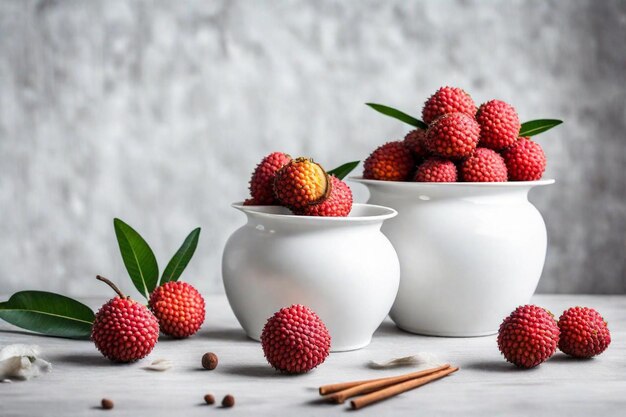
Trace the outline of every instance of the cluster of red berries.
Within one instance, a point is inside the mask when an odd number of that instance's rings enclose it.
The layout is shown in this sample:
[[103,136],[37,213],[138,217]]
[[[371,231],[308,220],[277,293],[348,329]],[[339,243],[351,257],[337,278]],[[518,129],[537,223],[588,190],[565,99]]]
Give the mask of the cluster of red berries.
[[555,352],[557,347],[564,353],[579,358],[590,358],[604,352],[611,342],[611,336],[606,322],[600,314],[594,309],[585,307],[571,307],[563,313],[557,322],[552,314],[543,308],[533,305],[525,305],[517,308],[504,320],[500,327],[497,341],[499,349],[504,356],[506,360],[522,368],[532,368],[549,359]]
[[322,216],[343,217],[348,216],[352,208],[353,199],[351,190],[345,182],[333,175],[329,175],[320,165],[309,158],[302,157],[294,159],[282,152],[273,152],[265,157],[257,166],[252,175],[249,185],[251,198],[245,200],[244,205],[279,205],[289,208],[295,215],[312,216]]
[[[103,305],[96,314],[91,333],[91,337],[96,347],[105,357],[117,362],[132,362],[147,356],[153,349],[158,340],[160,332],[174,338],[185,338],[194,334],[199,330],[205,319],[205,302],[203,297],[192,285],[178,280],[194,254],[200,233],[200,228],[194,229],[185,240],[182,246],[171,259],[161,277],[158,276],[158,264],[148,243],[131,227],[119,219],[114,219],[114,225],[123,260],[136,287],[148,300],[148,306],[128,298],[108,279],[98,276],[99,280],[108,284],[118,295]],[[133,237],[134,245],[133,250],[129,250],[128,236]]]
[[204,322],[205,314],[205,302],[200,293],[192,286],[184,281],[168,282],[156,288],[151,295],[148,307],[126,296],[113,284],[105,278],[97,277],[101,280],[106,282],[116,291],[118,295],[104,304],[96,314],[92,329],[91,337],[97,349],[107,358],[116,362],[133,362],[146,356],[151,352],[158,340],[160,332],[175,338],[186,338],[196,333]]
[[367,179],[394,181],[441,182],[482,182],[531,181],[540,179],[546,167],[546,158],[541,146],[527,137],[520,137],[521,123],[514,107],[500,100],[491,100],[477,108],[471,96],[460,88],[442,87],[425,102],[422,112],[424,128],[418,128],[408,133],[402,141],[389,142],[379,147],[365,160],[363,176]]

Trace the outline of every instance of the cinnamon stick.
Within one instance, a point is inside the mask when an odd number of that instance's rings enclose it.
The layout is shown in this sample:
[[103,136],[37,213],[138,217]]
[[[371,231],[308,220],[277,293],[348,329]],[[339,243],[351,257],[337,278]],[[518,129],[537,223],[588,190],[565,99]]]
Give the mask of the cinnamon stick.
[[458,370],[458,367],[453,367],[432,373],[423,377],[409,380],[401,383],[395,384],[363,396],[351,401],[351,405],[352,409],[359,409],[376,402],[381,401],[407,391],[421,386],[450,374]]
[[361,380],[331,384],[326,385],[319,387],[319,395],[325,395],[330,394],[350,388],[366,383],[370,382],[386,380],[394,377],[385,377],[381,378],[364,380]]
[[397,376],[367,381],[355,386],[350,387],[336,392],[325,397],[329,400],[338,403],[342,403],[347,399],[351,397],[372,392],[382,388],[425,376],[445,369],[450,368],[449,363],[441,366]]

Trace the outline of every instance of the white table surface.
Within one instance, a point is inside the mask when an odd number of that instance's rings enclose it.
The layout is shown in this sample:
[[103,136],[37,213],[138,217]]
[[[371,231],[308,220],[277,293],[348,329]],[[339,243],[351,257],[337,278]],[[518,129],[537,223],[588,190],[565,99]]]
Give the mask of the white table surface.
[[[207,314],[203,329],[195,336],[183,341],[162,338],[148,358],[130,365],[113,364],[101,356],[90,341],[78,341],[30,335],[0,321],[0,346],[15,343],[39,344],[43,350],[43,357],[53,363],[53,371],[31,381],[0,384],[0,416],[88,416],[92,415],[143,416],[200,416],[220,414],[236,416],[326,416],[350,412],[348,404],[334,405],[319,402],[317,387],[328,383],[406,373],[412,369],[374,370],[367,367],[368,360],[384,360],[426,351],[462,368],[452,376],[355,412],[364,416],[443,416],[452,415],[475,416],[595,416],[626,415],[626,296],[564,296],[538,295],[532,301],[549,309],[557,316],[568,306],[583,305],[597,308],[609,323],[613,342],[602,356],[589,360],[574,360],[558,352],[547,362],[531,370],[520,370],[505,362],[498,351],[495,336],[475,338],[443,338],[418,336],[399,331],[388,318],[378,330],[369,346],[357,351],[331,354],[324,364],[309,374],[293,376],[276,373],[265,361],[260,344],[247,338],[237,323],[224,296],[207,296]],[[205,405],[202,400],[205,393],[212,393],[219,403],[228,392],[236,397],[236,407],[228,409]],[[158,358],[167,358],[174,362],[174,367],[166,372],[150,372],[141,368]],[[202,370],[200,363],[202,353],[213,350],[219,357],[219,367],[213,371]],[[115,409],[108,411],[101,410],[99,404],[102,397],[114,399]],[[96,309],[104,299],[89,299],[84,301]]]

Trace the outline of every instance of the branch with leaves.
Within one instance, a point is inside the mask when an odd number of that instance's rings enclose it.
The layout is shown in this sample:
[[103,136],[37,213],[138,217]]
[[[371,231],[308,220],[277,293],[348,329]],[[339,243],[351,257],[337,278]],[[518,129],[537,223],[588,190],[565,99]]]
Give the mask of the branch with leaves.
[[[80,339],[89,338],[95,315],[91,308],[78,301],[60,294],[41,291],[20,291],[11,296],[6,302],[0,302],[0,318],[18,327],[38,333],[60,337]],[[136,289],[147,299],[155,288],[164,283],[178,280],[189,263],[197,247],[201,228],[196,228],[190,233],[168,263],[160,278],[157,260],[151,248],[139,233],[117,217],[114,221],[114,227],[123,262]]]
[[156,258],[151,248],[138,232],[117,217],[114,221],[114,227],[123,261],[135,288],[147,299],[155,288],[164,283],[178,280],[194,254],[199,240],[200,228],[194,229],[186,238],[182,245],[169,262],[159,280],[159,270]]

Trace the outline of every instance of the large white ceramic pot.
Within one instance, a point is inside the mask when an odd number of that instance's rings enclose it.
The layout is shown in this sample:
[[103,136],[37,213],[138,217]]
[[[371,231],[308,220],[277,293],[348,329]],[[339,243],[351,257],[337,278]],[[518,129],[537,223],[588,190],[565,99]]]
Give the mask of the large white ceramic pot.
[[291,215],[286,208],[271,206],[245,206],[235,203],[233,207],[244,212],[248,222],[232,234],[225,246],[222,263],[223,282],[229,302],[239,322],[249,337],[258,341],[267,319],[280,309],[293,304],[306,305],[318,314],[330,331],[332,351],[343,351],[361,348],[369,344],[372,335],[387,315],[397,294],[400,270],[397,254],[387,237],[380,230],[383,222],[397,215],[394,209],[366,204],[355,204],[349,217],[315,217]]
[[399,213],[397,217],[385,223],[382,230],[389,237],[399,256],[401,267],[400,289],[390,315],[398,327],[409,332],[429,335],[462,337],[488,335],[497,332],[501,320],[519,305],[528,303],[537,286],[545,262],[547,239],[546,228],[542,216],[527,198],[529,190],[536,186],[552,184],[554,180],[525,182],[481,183],[442,183],[390,182],[353,178],[352,180],[366,185],[370,192],[369,203],[395,208]]

